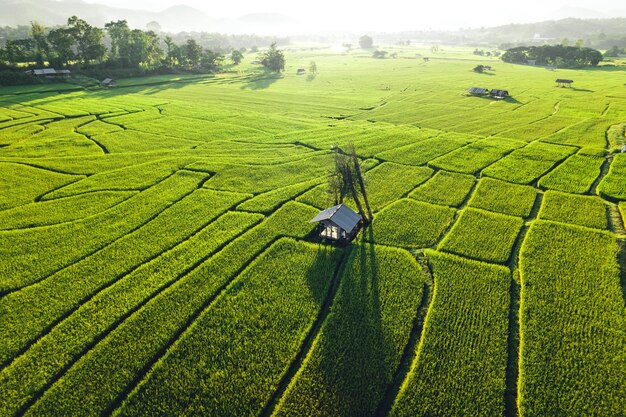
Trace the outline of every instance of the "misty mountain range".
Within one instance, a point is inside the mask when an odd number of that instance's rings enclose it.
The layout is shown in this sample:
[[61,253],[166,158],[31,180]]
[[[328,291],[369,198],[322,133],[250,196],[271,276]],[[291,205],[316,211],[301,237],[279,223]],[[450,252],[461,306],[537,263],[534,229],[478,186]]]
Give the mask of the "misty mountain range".
[[[238,18],[214,18],[202,11],[185,5],[177,5],[158,12],[118,8],[100,4],[87,3],[81,0],[0,0],[0,26],[10,26],[27,25],[34,20],[47,26],[64,25],[68,17],[75,15],[96,26],[103,27],[105,23],[117,20],[127,20],[131,27],[145,29],[148,23],[156,20],[165,32],[212,32],[237,34],[282,35],[302,33],[304,25],[294,18],[276,13],[261,13],[244,15]],[[604,31],[610,34],[622,36],[624,19],[614,19],[619,16],[626,16],[626,4],[615,10],[604,12],[569,6],[546,12],[544,22],[535,23],[513,24],[489,28],[469,28],[456,31],[428,31],[446,35],[440,38],[449,39],[467,38],[474,40],[484,40],[489,39],[493,42],[505,42],[531,38],[535,35],[557,38],[561,37],[587,38],[592,34]],[[422,30],[416,26],[415,31]]]
[[179,5],[168,8],[160,12],[155,12],[117,8],[99,4],[86,3],[80,0],[0,0],[0,11],[9,11],[0,13],[0,26],[11,26],[26,25],[33,20],[48,26],[62,25],[66,24],[68,17],[75,15],[94,25],[101,27],[108,22],[118,20],[127,20],[131,27],[145,29],[148,22],[157,21],[164,31],[170,32],[195,31],[231,33],[268,33],[268,31],[284,32],[296,27],[294,20],[286,16],[278,14],[248,14],[235,19],[223,19],[212,18],[202,11],[185,5]]

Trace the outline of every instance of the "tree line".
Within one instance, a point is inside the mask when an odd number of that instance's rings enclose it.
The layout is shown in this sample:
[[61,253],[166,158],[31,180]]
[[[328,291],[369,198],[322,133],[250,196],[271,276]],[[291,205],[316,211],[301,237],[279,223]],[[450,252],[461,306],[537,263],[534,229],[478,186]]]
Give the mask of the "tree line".
[[602,53],[597,50],[591,48],[579,46],[551,45],[543,45],[541,46],[521,46],[508,49],[502,56],[502,61],[510,63],[525,64],[529,61],[535,61],[535,65],[551,65],[568,68],[586,66],[586,65],[597,66],[603,59]]
[[[49,29],[36,22],[32,22],[27,37],[20,39],[8,39],[0,50],[0,61],[11,67],[16,68],[34,64],[39,67],[49,66],[54,68],[77,67],[91,67],[152,70],[161,68],[178,69],[218,70],[227,57],[236,65],[243,59],[243,53],[248,50],[244,47],[229,51],[208,49],[202,46],[194,39],[187,39],[179,44],[170,36],[166,36],[162,39],[155,31],[149,30],[131,29],[125,20],[112,21],[100,28],[91,25],[82,19],[72,15],[68,20],[66,26]],[[281,71],[284,67],[284,57],[274,43],[269,50],[259,55],[259,60],[268,70]],[[254,47],[250,50],[255,53],[258,49]]]

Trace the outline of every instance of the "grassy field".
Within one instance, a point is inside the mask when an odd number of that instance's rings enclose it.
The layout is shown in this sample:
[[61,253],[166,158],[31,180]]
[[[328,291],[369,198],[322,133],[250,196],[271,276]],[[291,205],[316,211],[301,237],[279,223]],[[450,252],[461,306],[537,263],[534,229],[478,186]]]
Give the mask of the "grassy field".
[[[505,64],[495,58],[474,56],[471,48],[443,47],[437,53],[419,45],[386,47],[397,59],[372,59],[369,50],[293,49],[287,53],[287,68],[281,76],[258,72],[250,55],[232,72],[210,76],[164,76],[119,80],[119,88],[86,90],[69,84],[0,88],[0,415],[198,415],[469,416],[623,415],[626,408],[624,265],[617,246],[624,232],[616,207],[626,216],[626,156],[618,153],[625,141],[626,97],[622,67],[547,71],[543,68]],[[309,219],[333,203],[325,183],[333,162],[332,148],[353,143],[360,158],[374,219],[347,248],[321,244]],[[466,95],[471,86],[508,89],[512,97],[499,101]],[[555,88],[554,78],[575,79],[577,88]],[[318,73],[298,76],[295,69],[317,63]],[[479,63],[495,67],[491,76],[471,71]]]

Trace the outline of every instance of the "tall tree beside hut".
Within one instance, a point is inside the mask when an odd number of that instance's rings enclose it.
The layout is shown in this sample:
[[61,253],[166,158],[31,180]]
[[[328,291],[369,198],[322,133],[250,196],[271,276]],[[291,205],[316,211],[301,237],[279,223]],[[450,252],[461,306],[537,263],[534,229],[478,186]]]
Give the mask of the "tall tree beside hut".
[[[344,152],[337,146],[334,147],[334,165],[329,174],[329,193],[335,199],[334,204],[342,204],[346,196],[350,196],[354,201],[361,217],[365,223],[371,222],[371,213],[363,179],[361,174],[360,165],[353,146],[351,143],[348,147],[348,153]],[[361,197],[365,199],[369,217],[365,212],[361,201]]]

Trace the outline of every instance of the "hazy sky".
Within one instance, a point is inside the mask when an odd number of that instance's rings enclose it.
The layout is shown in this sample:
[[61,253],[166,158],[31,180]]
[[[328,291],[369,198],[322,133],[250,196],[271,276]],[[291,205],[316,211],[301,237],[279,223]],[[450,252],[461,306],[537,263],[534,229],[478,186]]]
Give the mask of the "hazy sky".
[[574,14],[581,14],[580,8],[599,12],[604,16],[592,15],[587,17],[605,17],[626,12],[626,3],[622,0],[440,0],[389,0],[374,2],[359,0],[245,0],[219,1],[184,0],[88,0],[88,2],[106,4],[113,6],[158,11],[177,4],[185,4],[202,10],[212,17],[235,17],[251,13],[280,13],[299,20],[305,25],[314,23],[320,29],[342,28],[350,30],[358,30],[372,28],[379,30],[390,30],[471,27],[494,26],[515,22],[526,22],[544,20],[561,16],[555,15],[555,11],[569,10]]

